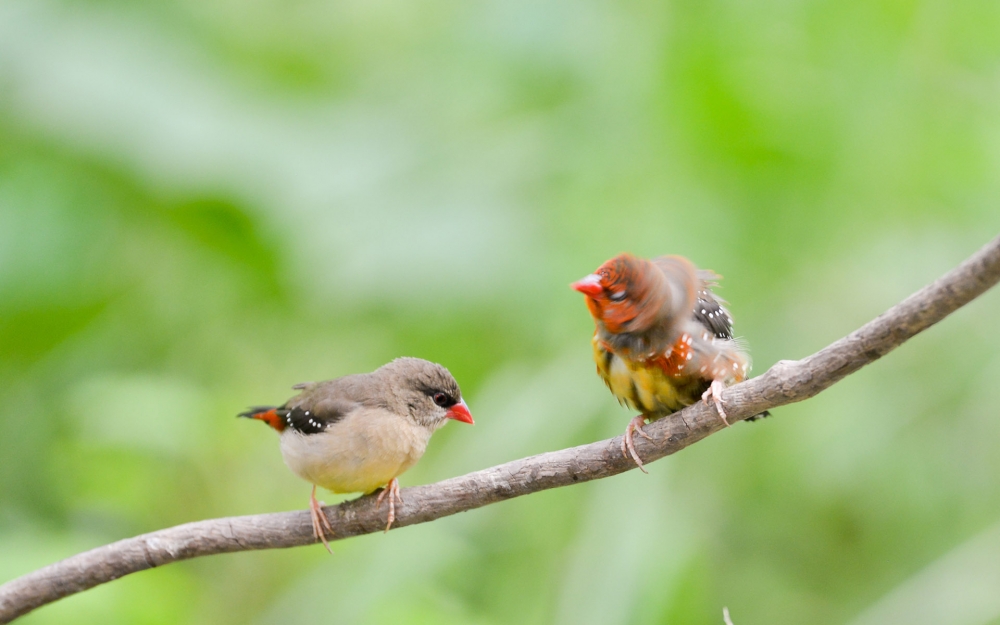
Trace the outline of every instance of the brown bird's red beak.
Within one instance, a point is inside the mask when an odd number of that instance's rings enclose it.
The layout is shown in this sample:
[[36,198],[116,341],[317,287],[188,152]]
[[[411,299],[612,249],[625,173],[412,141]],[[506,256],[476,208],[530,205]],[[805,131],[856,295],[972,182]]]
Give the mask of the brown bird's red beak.
[[591,274],[578,281],[571,284],[571,288],[591,297],[598,297],[604,290],[601,284],[601,277],[597,274]]
[[474,424],[474,421],[466,403],[463,400],[451,407],[446,413],[446,417],[469,424]]

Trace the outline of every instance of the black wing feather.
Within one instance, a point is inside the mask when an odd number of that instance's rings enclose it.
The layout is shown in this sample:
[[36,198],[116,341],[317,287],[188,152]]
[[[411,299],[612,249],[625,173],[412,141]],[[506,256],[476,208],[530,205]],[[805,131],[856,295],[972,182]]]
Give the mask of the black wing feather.
[[712,332],[715,337],[721,339],[733,339],[733,322],[728,312],[708,289],[699,290],[693,313],[696,320]]
[[303,434],[316,434],[324,431],[334,424],[342,419],[358,405],[352,402],[327,398],[319,401],[314,404],[310,401],[298,402],[293,400],[277,410],[277,414],[284,419],[287,426]]
[[294,408],[280,408],[275,411],[285,422],[287,427],[304,434],[315,434],[324,431],[329,423],[311,411],[296,407]]

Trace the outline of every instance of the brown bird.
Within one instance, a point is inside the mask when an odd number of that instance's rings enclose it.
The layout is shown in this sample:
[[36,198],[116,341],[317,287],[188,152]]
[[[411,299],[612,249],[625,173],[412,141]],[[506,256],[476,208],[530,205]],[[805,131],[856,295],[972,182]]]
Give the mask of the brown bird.
[[249,409],[238,416],[262,420],[281,434],[281,452],[286,465],[297,475],[314,484],[309,504],[315,536],[330,550],[325,534],[333,531],[315,496],[317,485],[335,493],[369,493],[384,486],[376,501],[377,508],[388,494],[387,532],[395,519],[395,499],[402,503],[397,478],[421,458],[433,432],[451,419],[470,424],[474,423],[457,383],[448,370],[441,365],[417,358],[399,358],[370,373],[350,375],[327,381],[294,385],[302,392],[278,407],[261,406]]
[[721,399],[721,392],[725,386],[745,379],[750,367],[750,359],[743,344],[733,338],[732,318],[712,291],[720,277],[710,271],[697,269],[689,260],[679,256],[665,256],[650,260],[622,254],[605,262],[598,270],[571,285],[586,296],[586,303],[597,327],[592,342],[598,373],[619,401],[641,412],[627,426],[622,444],[622,454],[628,452],[643,471],[643,464],[634,448],[633,431],[648,438],[641,428],[647,420],[655,420],[693,404],[700,396],[705,402],[713,401],[721,419],[729,426]]

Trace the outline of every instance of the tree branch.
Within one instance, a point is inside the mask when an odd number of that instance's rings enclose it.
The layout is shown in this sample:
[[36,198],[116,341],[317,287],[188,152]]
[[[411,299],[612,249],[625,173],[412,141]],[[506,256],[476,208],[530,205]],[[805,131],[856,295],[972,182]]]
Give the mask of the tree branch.
[[[198,521],[126,539],[67,558],[0,586],[0,623],[6,623],[42,605],[138,571],[186,559],[221,553],[300,546],[316,543],[307,510]],[[1000,280],[1000,240],[998,236],[955,269],[844,338],[799,361],[780,361],[763,375],[725,390],[723,396],[730,421],[740,420],[778,406],[808,399],[883,355],[977,297]],[[620,452],[621,437],[532,456],[429,485],[404,489],[404,504],[397,506],[395,528],[422,523],[526,494],[615,475],[637,467]],[[668,456],[723,428],[714,408],[699,402],[643,428],[653,439],[636,438],[636,446],[646,463]],[[373,497],[364,497],[324,509],[333,527],[332,541],[383,530],[384,514],[375,509]]]

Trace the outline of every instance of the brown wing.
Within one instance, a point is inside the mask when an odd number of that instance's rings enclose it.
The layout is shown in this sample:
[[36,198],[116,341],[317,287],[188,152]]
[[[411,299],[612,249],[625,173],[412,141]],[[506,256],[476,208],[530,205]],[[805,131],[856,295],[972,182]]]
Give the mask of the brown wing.
[[315,407],[304,406],[286,407],[275,410],[276,414],[285,420],[287,426],[304,434],[314,434],[324,431],[331,425],[344,418],[356,406],[345,402],[328,403],[322,402]]
[[287,401],[284,405],[277,409],[276,413],[285,420],[287,426],[305,434],[313,434],[321,432],[342,419],[348,414],[359,407],[361,403],[356,397],[355,387],[359,376],[355,375],[306,385],[303,392]]
[[238,415],[264,421],[279,432],[289,428],[304,434],[316,434],[324,431],[364,404],[369,374],[358,374],[316,383],[310,382],[297,384],[293,387],[303,391],[279,407],[263,406],[254,407]]

